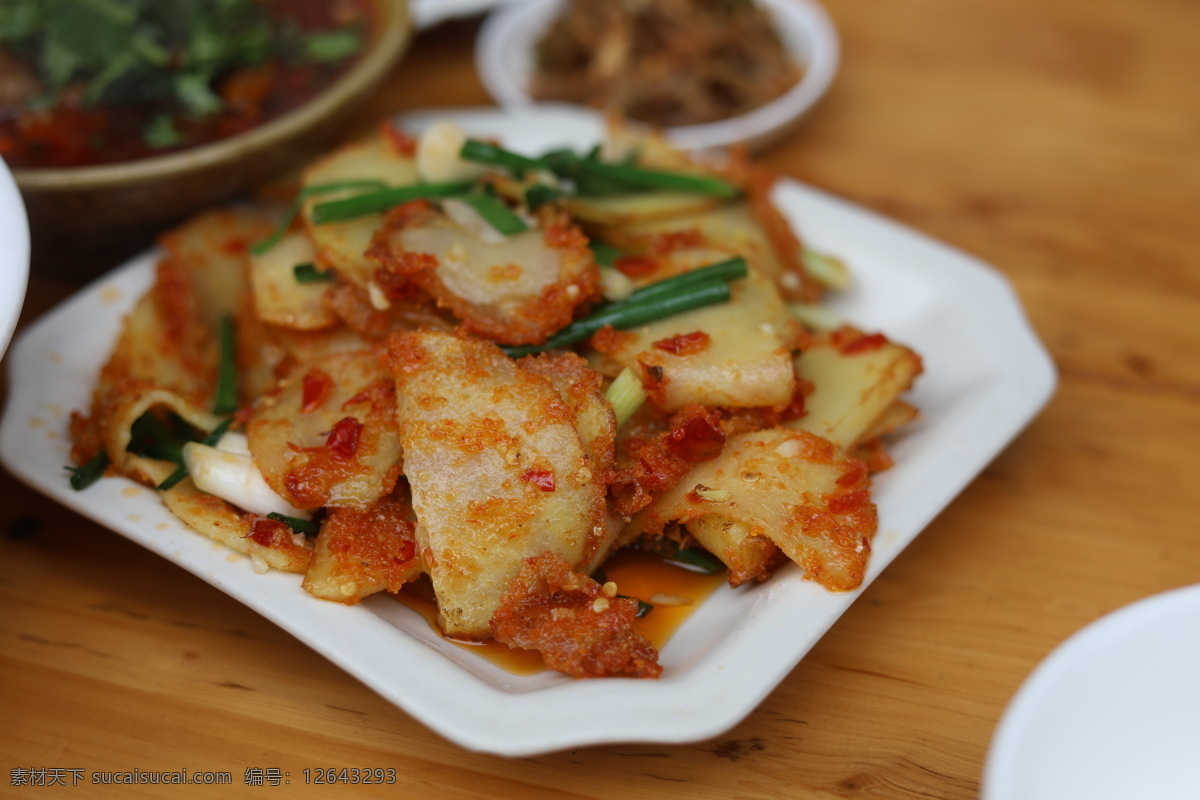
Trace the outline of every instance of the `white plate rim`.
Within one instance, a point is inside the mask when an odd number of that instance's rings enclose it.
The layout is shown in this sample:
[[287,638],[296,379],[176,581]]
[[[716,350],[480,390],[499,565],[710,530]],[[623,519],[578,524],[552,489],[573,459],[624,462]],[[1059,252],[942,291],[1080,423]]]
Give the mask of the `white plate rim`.
[[[776,20],[783,40],[805,63],[805,72],[800,81],[777,99],[759,108],[734,118],[709,123],[667,128],[664,133],[674,145],[691,149],[719,148],[739,142],[758,150],[777,140],[809,112],[830,88],[838,70],[841,56],[840,40],[835,25],[823,7],[814,0],[757,0]],[[551,19],[562,0],[528,0],[496,11],[489,15],[480,29],[476,43],[476,63],[480,80],[499,106],[517,109],[539,104],[530,97],[525,87],[530,71],[532,44]]]
[[0,358],[3,357],[19,318],[27,288],[31,254],[30,235],[27,213],[19,190],[5,162],[0,158],[0,255]]
[[[714,737],[735,725],[767,696],[861,592],[830,594],[787,567],[762,586],[718,590],[663,648],[664,677],[656,681],[613,680],[575,681],[547,673],[529,678],[515,677],[433,636],[423,618],[388,598],[374,598],[352,608],[312,600],[301,592],[297,575],[255,574],[248,563],[182,526],[149,490],[139,491],[125,479],[104,480],[82,493],[71,492],[65,479],[65,426],[69,409],[83,406],[126,306],[151,284],[154,253],[147,253],[100,279],[28,327],[16,341],[10,360],[12,396],[0,426],[0,460],[18,477],[67,506],[164,556],[274,621],[425,724],[465,748],[509,756],[526,756],[579,746],[623,742],[685,743]],[[1010,286],[997,272],[971,257],[815,189],[785,179],[777,192],[783,209],[819,247],[848,255],[853,270],[857,251],[880,247],[896,263],[880,266],[873,255],[862,262],[864,281],[842,303],[853,321],[866,325],[902,311],[880,327],[917,347],[931,369],[914,390],[914,400],[929,416],[893,447],[898,466],[880,476],[875,489],[882,521],[863,589],[1039,411],[1055,390],[1056,373]],[[403,118],[413,128],[450,116],[473,132],[495,134],[515,148],[534,151],[557,144],[584,145],[601,131],[593,116],[565,110],[444,109]],[[90,347],[78,347],[78,320],[90,316],[99,322]],[[911,303],[896,303],[906,280],[919,287]],[[943,291],[954,301],[930,304],[929,291]],[[963,341],[983,350],[962,353]],[[959,336],[945,337],[948,323]]]

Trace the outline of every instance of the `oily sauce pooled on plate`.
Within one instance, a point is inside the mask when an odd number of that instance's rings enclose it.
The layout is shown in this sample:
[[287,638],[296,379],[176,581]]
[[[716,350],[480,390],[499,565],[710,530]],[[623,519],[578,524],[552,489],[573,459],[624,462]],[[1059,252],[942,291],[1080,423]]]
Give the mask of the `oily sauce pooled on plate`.
[[[642,551],[627,549],[618,552],[605,563],[604,572],[607,579],[616,583],[620,594],[637,598],[652,606],[652,610],[636,620],[633,628],[659,650],[713,591],[728,579],[725,572],[705,573]],[[525,676],[543,672],[546,667],[539,652],[510,647],[494,640],[474,641],[445,636],[437,624],[437,608],[428,579],[408,584],[396,597],[407,606],[425,617],[431,628],[447,641],[469,650],[514,675]]]

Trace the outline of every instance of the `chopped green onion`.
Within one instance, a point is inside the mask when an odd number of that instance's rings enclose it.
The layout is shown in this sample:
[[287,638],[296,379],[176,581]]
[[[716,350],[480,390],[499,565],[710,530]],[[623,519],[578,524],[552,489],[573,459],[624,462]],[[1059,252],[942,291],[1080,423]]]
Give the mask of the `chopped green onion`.
[[832,330],[844,324],[844,320],[835,312],[827,306],[815,303],[808,304],[796,303],[789,304],[788,308],[792,315],[806,327],[812,330],[821,331]]
[[487,165],[503,167],[511,172],[519,175],[529,171],[535,171],[546,167],[541,160],[527,157],[505,149],[493,144],[473,139],[468,139],[460,150],[459,157],[464,160]]
[[174,414],[170,415],[169,422],[164,420],[152,410],[148,410],[137,419],[130,428],[131,437],[126,449],[136,455],[159,460],[166,460],[178,463],[182,461],[182,445],[191,439],[191,433],[186,422]]
[[637,411],[646,399],[646,393],[640,379],[631,368],[626,366],[605,392],[605,398],[614,409],[618,429]]
[[305,201],[315,195],[353,189],[386,189],[386,183],[378,180],[347,180],[309,186],[300,190],[289,206],[280,224],[268,238],[250,247],[250,252],[255,255],[261,255],[276,245],[284,236],[302,207]]
[[[635,617],[639,619],[644,617],[653,611],[655,607],[651,603],[644,601],[639,598],[631,598],[637,600],[637,609]],[[620,597],[627,597],[623,595],[617,595]]]
[[802,253],[802,261],[808,275],[825,287],[836,290],[842,290],[848,288],[851,281],[849,269],[841,259],[805,247]]
[[563,192],[553,187],[542,184],[536,184],[529,187],[525,192],[524,199],[526,206],[532,211],[548,203],[553,202],[563,196]]
[[743,258],[733,258],[665,279],[637,290],[627,299],[602,306],[589,316],[575,321],[552,336],[542,345],[502,346],[502,350],[512,357],[518,357],[570,345],[588,337],[606,325],[621,329],[633,327],[697,308],[727,301],[730,296],[729,281],[745,276],[749,271]]
[[65,467],[71,474],[69,481],[72,488],[77,491],[85,489],[95,483],[104,473],[110,462],[106,451],[102,449],[85,464],[79,467]]
[[597,263],[602,266],[612,266],[621,254],[619,249],[607,243],[596,240],[589,241],[589,246]]
[[681,547],[671,552],[664,554],[668,560],[693,568],[705,574],[714,574],[725,569],[725,565],[715,556],[703,549]]
[[235,353],[235,330],[232,315],[226,314],[221,319],[219,325],[219,357],[217,389],[213,412],[217,414],[230,414],[237,410],[236,368]]
[[744,259],[739,256],[666,278],[638,289],[623,303],[641,302],[686,291],[695,286],[705,285],[717,280],[727,282],[746,277],[748,273],[748,268]]
[[740,189],[735,185],[716,177],[686,173],[655,170],[620,164],[615,164],[589,160],[579,161],[579,168],[582,173],[594,178],[599,178],[624,185],[635,191],[656,190],[665,190],[723,197],[734,197],[740,193]]
[[308,537],[314,537],[318,535],[320,531],[320,527],[318,523],[311,521],[274,512],[267,514],[268,519],[279,521],[284,523],[294,531]]
[[552,336],[542,345],[506,346],[501,347],[509,356],[517,357],[567,346],[587,338],[605,326],[623,329],[634,327],[697,308],[729,301],[731,292],[728,283],[719,280],[706,284],[690,287],[688,291],[670,296],[656,297],[646,301],[636,302],[631,298],[627,301],[612,304],[585,318],[575,321]]
[[[160,491],[166,491],[174,487],[188,475],[188,470],[181,458],[176,470],[155,488]],[[233,417],[224,420],[207,435],[202,441],[205,446],[214,447],[229,429],[233,422]]]
[[490,226],[505,236],[510,236],[528,230],[528,226],[523,219],[492,193],[485,191],[477,191],[462,195],[459,199],[468,205],[487,222]]
[[469,181],[421,183],[397,187],[388,188],[343,199],[319,203],[313,207],[311,217],[314,224],[324,224],[343,221],[374,213],[382,212],[394,206],[413,200],[461,195],[470,189],[473,184]]
[[293,270],[293,274],[296,282],[304,284],[309,283],[314,283],[327,282],[332,280],[332,274],[327,271],[318,269],[312,262],[294,265]]

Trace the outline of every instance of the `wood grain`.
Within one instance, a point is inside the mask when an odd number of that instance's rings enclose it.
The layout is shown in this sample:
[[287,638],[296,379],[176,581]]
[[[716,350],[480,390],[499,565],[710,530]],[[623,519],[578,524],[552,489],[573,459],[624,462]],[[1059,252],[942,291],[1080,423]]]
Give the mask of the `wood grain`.
[[[976,798],[988,743],[1005,705],[1030,670],[1063,638],[1106,612],[1144,596],[1200,580],[1195,449],[1200,440],[1200,105],[1195,104],[1200,6],[1188,0],[1076,3],[1065,0],[927,0],[877,5],[828,0],[844,44],[844,65],[828,97],[802,127],[764,156],[777,169],[888,215],[993,263],[1011,279],[1061,371],[1061,388],[1046,410],[906,550],[753,714],[718,740],[685,746],[607,746],[512,761],[466,752],[435,735],[298,641],[198,579],[0,475],[0,795],[23,796],[9,781],[13,768],[229,770],[239,791],[192,785],[170,794],[201,798],[259,793],[294,797],[755,798]],[[383,116],[410,108],[487,103],[470,58],[476,24],[467,20],[424,33],[390,80],[346,125],[347,135],[367,129]],[[302,783],[304,767],[395,767],[399,785],[345,790]],[[36,264],[22,325],[81,287],[82,277]],[[40,794],[133,798],[165,796],[157,787],[79,786]],[[290,771],[290,785],[256,790],[241,786],[247,766]]]

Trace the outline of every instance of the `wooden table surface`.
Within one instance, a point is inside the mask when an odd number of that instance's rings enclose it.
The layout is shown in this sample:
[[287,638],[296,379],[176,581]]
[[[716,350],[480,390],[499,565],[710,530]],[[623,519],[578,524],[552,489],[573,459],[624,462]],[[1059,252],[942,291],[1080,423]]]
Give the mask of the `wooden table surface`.
[[[191,785],[169,796],[729,798],[976,798],[988,744],[1006,704],[1031,669],[1068,635],[1109,611],[1157,592],[1200,581],[1200,527],[1196,523],[1200,418],[1200,188],[1199,5],[1188,0],[1077,3],[1070,0],[929,0],[870,4],[828,0],[845,45],[843,67],[828,97],[802,128],[764,156],[777,169],[892,217],[993,263],[1011,279],[1060,371],[1061,385],[1045,411],[897,559],[755,712],[716,740],[684,746],[604,746],[512,761],[465,751],[443,740],[283,631],[191,575],[0,475],[0,796],[55,794],[56,790],[11,787],[14,769],[186,769],[232,771],[236,790]],[[347,126],[356,130],[382,114],[415,107],[488,103],[471,63],[476,23],[464,20],[423,33],[389,82]],[[398,785],[349,789],[304,784],[305,767],[393,767]],[[77,290],[82,281],[35,265],[22,325]],[[79,786],[62,795],[123,798],[168,796],[158,788]],[[290,785],[252,789],[241,784],[247,767],[291,772]]]

